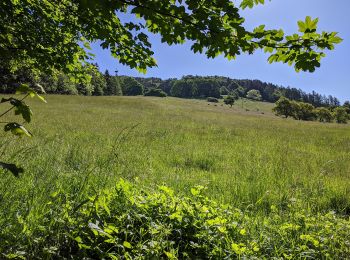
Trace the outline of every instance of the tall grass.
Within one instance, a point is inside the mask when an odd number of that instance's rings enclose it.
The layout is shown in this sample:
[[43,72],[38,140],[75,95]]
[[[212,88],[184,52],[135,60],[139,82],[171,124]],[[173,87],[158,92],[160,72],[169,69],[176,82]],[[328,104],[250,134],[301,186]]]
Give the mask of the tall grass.
[[272,115],[270,103],[246,102],[242,107],[240,101],[232,108],[219,104],[215,106],[204,101],[169,98],[135,97],[100,97],[47,96],[48,104],[31,103],[35,121],[30,126],[34,139],[17,139],[2,133],[3,161],[15,161],[27,170],[19,179],[1,171],[0,188],[0,228],[6,228],[19,214],[33,219],[32,225],[38,225],[34,220],[44,212],[42,205],[50,201],[50,194],[58,191],[68,193],[76,202],[96,194],[103,189],[112,187],[121,178],[137,183],[150,191],[163,183],[178,193],[188,195],[191,187],[201,185],[207,187],[205,194],[212,199],[263,216],[269,216],[271,209],[287,210],[290,203],[297,201],[303,209],[316,213],[326,213],[333,210],[340,215],[350,215],[350,127],[346,125],[329,124],[281,119]]
[[[245,111],[239,101],[233,110],[226,106],[208,106],[206,102],[171,98],[115,97],[81,97],[49,96],[47,105],[32,103],[35,121],[31,126],[35,137],[31,140],[10,140],[11,144],[5,147],[8,158],[22,148],[21,156],[13,158],[26,168],[26,173],[18,180],[7,174],[2,174],[0,187],[3,201],[12,204],[15,198],[25,199],[28,195],[32,200],[46,197],[48,193],[58,188],[82,192],[89,192],[102,186],[108,186],[121,177],[131,180],[137,179],[149,187],[164,183],[180,192],[185,192],[193,185],[206,185],[208,196],[238,207],[251,207],[261,210],[269,209],[272,204],[283,207],[290,199],[301,199],[306,207],[319,211],[334,210],[342,214],[350,212],[350,129],[348,125],[327,124],[312,122],[301,122],[274,117],[270,111],[270,104],[250,102],[249,107],[257,107],[258,111]],[[8,136],[1,139],[8,140]]]

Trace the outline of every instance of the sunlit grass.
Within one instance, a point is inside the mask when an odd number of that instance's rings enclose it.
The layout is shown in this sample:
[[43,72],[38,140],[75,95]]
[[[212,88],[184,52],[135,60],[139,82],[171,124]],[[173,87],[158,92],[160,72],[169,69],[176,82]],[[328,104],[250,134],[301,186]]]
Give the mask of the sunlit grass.
[[[34,122],[28,126],[35,137],[19,139],[3,132],[1,149],[2,161],[15,162],[27,170],[18,179],[6,172],[1,172],[0,187],[0,257],[49,258],[72,254],[79,258],[84,256],[109,255],[115,251],[117,256],[140,253],[144,256],[165,257],[164,250],[169,250],[179,257],[187,250],[192,254],[232,256],[281,257],[328,257],[333,254],[342,257],[347,255],[350,206],[350,127],[345,125],[305,122],[279,118],[271,114],[272,104],[239,100],[232,109],[220,103],[215,104],[200,100],[189,100],[172,98],[47,96],[48,104],[29,101],[34,113]],[[196,223],[183,222],[168,217],[167,209],[179,214],[176,204],[166,201],[196,203],[190,188],[198,185],[205,185],[204,195],[219,202],[222,209],[210,216],[200,210],[206,209],[201,203],[196,206]],[[125,219],[114,223],[122,231],[113,235],[117,242],[113,245],[102,237],[93,235],[89,239],[89,221],[109,225],[109,217]],[[226,210],[227,206],[239,213],[241,224],[247,234],[225,232],[226,227],[214,225],[207,228],[206,219],[211,223],[215,214],[219,214],[223,222],[233,227],[232,216]],[[120,178],[131,182],[140,204],[137,213],[132,193],[122,198],[113,188]],[[165,199],[163,195],[154,194],[163,184],[174,190],[173,196],[158,204],[151,199],[149,207],[143,204],[152,197]],[[132,235],[133,248],[123,242],[131,234],[154,234],[154,222],[167,227],[164,232],[147,238]],[[200,242],[204,251],[193,251],[193,239],[197,237],[202,228],[211,232],[200,233],[205,241],[212,240],[213,251],[208,244]],[[186,231],[189,223],[192,231],[186,239],[174,239],[166,235],[177,231],[176,226]],[[100,201],[92,200],[88,213],[82,206],[93,197],[111,199],[112,194],[116,197],[101,208],[96,207]],[[143,246],[160,242],[170,245],[155,251]],[[124,214],[116,207],[111,216],[107,207],[113,208],[118,203],[126,203]],[[91,244],[86,251],[76,251],[79,243]],[[151,221],[141,222],[142,226],[126,224],[136,222],[141,217],[145,217]],[[159,210],[164,208],[165,212],[162,216],[151,209],[155,206]],[[94,246],[95,240],[103,239],[99,243],[101,250]],[[192,210],[186,211],[182,213],[191,218]],[[218,240],[227,242],[218,246]]]
[[271,205],[276,205],[282,209],[293,199],[301,200],[304,207],[317,211],[326,211],[333,210],[342,214],[350,214],[350,127],[345,125],[328,124],[287,120],[276,117],[271,113],[272,104],[248,101],[237,101],[236,105],[232,108],[199,100],[187,100],[172,98],[128,97],[91,97],[47,96],[48,104],[33,102],[34,122],[29,127],[35,136],[31,140],[12,140],[8,147],[2,147],[12,153],[24,149],[20,155],[11,158],[25,167],[26,173],[18,180],[7,174],[2,174],[1,187],[2,205],[20,206],[24,203],[30,207],[45,200],[50,193],[59,188],[80,195],[94,192],[102,187],[114,185],[115,181],[121,177],[133,181],[137,180],[147,187],[154,187],[159,184],[165,184],[185,194],[191,187],[199,184],[207,187],[207,195],[220,201],[242,208],[250,208],[262,213],[268,213]]

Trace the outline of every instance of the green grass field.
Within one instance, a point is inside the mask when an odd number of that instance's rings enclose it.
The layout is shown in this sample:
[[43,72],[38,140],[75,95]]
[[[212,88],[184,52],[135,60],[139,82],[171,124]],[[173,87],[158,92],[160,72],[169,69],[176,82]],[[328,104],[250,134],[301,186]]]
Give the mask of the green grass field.
[[43,206],[50,200],[50,194],[60,191],[70,194],[78,201],[103,189],[113,187],[121,177],[150,191],[155,190],[158,185],[166,185],[182,196],[190,195],[190,188],[200,184],[206,187],[205,195],[212,199],[261,217],[269,217],[274,208],[283,213],[295,202],[301,208],[317,214],[335,211],[339,217],[350,215],[350,125],[329,124],[291,120],[275,117],[271,111],[273,104],[247,101],[242,104],[239,100],[233,108],[220,104],[209,103],[205,101],[170,98],[134,97],[105,97],[47,96],[47,105],[34,101],[29,102],[34,113],[34,122],[27,126],[35,136],[30,139],[18,139],[2,132],[2,155],[4,161],[14,161],[25,168],[26,172],[18,179],[7,173],[1,171],[0,188],[0,227],[4,227],[19,214],[27,215],[34,219],[41,214]]

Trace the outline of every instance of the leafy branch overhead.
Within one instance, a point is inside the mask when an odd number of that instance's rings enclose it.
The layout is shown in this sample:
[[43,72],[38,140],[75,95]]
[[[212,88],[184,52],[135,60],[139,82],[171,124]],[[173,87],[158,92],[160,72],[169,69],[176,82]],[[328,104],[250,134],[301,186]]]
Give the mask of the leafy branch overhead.
[[0,49],[0,55],[4,57],[2,62],[14,67],[19,64],[19,60],[30,60],[32,65],[43,70],[57,69],[72,73],[77,77],[81,76],[80,69],[84,61],[88,60],[91,56],[88,52],[90,42],[99,40],[103,48],[110,49],[112,55],[122,63],[143,72],[149,67],[156,66],[151,44],[148,38],[147,32],[159,34],[162,41],[170,45],[183,43],[188,40],[192,42],[191,48],[194,52],[204,53],[209,59],[223,54],[227,59],[232,59],[243,53],[253,54],[257,50],[261,49],[270,54],[268,62],[283,62],[293,66],[296,70],[313,71],[320,66],[320,61],[325,55],[325,50],[332,50],[342,39],[334,32],[318,32],[317,27],[318,19],[306,17],[305,21],[298,21],[299,32],[291,35],[285,35],[282,29],[268,29],[261,25],[251,31],[245,28],[244,23],[245,19],[240,15],[241,10],[259,4],[264,4],[265,0],[243,0],[238,3],[227,0],[202,1],[194,0],[150,0],[146,1],[134,0],[85,0],[73,1],[63,0],[43,1],[7,0],[0,3],[0,13],[2,20],[0,27],[1,34]]

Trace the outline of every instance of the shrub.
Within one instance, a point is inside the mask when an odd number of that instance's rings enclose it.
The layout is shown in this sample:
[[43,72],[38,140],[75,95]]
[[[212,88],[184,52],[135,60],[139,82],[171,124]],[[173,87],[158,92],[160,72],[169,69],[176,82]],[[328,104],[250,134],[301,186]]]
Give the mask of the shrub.
[[231,108],[235,102],[235,100],[238,98],[232,95],[228,95],[224,100],[224,102],[226,105],[230,105]]
[[207,100],[209,102],[218,103],[219,101],[217,98],[213,97],[208,97]]
[[334,118],[332,113],[329,109],[322,107],[318,108],[315,109],[315,114],[316,114],[319,121],[322,122],[332,122]]
[[347,108],[341,107],[337,107],[336,109],[335,107],[334,113],[334,117],[337,123],[342,123],[346,124],[348,120],[348,115],[346,109]]
[[292,101],[293,111],[293,116],[295,119],[302,120],[310,121],[315,120],[316,117],[315,110],[314,106],[308,103]]
[[246,96],[249,100],[250,99],[258,101],[262,100],[262,97],[259,90],[253,89],[249,91],[248,91]]
[[144,95],[147,96],[165,97],[168,95],[162,90],[157,88],[151,88],[147,90]]
[[298,207],[298,201],[294,201],[287,212],[280,213],[275,206],[271,206],[271,217],[257,217],[228,206],[219,204],[209,199],[202,194],[203,187],[199,186],[191,189],[191,197],[176,196],[174,191],[165,186],[159,186],[157,190],[151,192],[122,180],[117,183],[116,187],[81,201],[74,201],[74,195],[59,192],[52,194],[52,200],[41,207],[43,213],[40,217],[37,212],[18,212],[16,219],[0,230],[0,254],[3,258],[56,259],[139,259],[222,259],[251,258],[257,259],[272,258],[298,259],[306,257],[320,259],[330,257],[339,259],[348,257],[350,253],[349,241],[350,221],[337,217],[334,213],[324,214],[312,214]]
[[287,118],[294,115],[294,108],[295,108],[290,100],[284,97],[281,97],[276,103],[274,108],[273,109],[273,113],[274,111],[277,116],[281,116],[282,115],[286,117],[284,118]]

